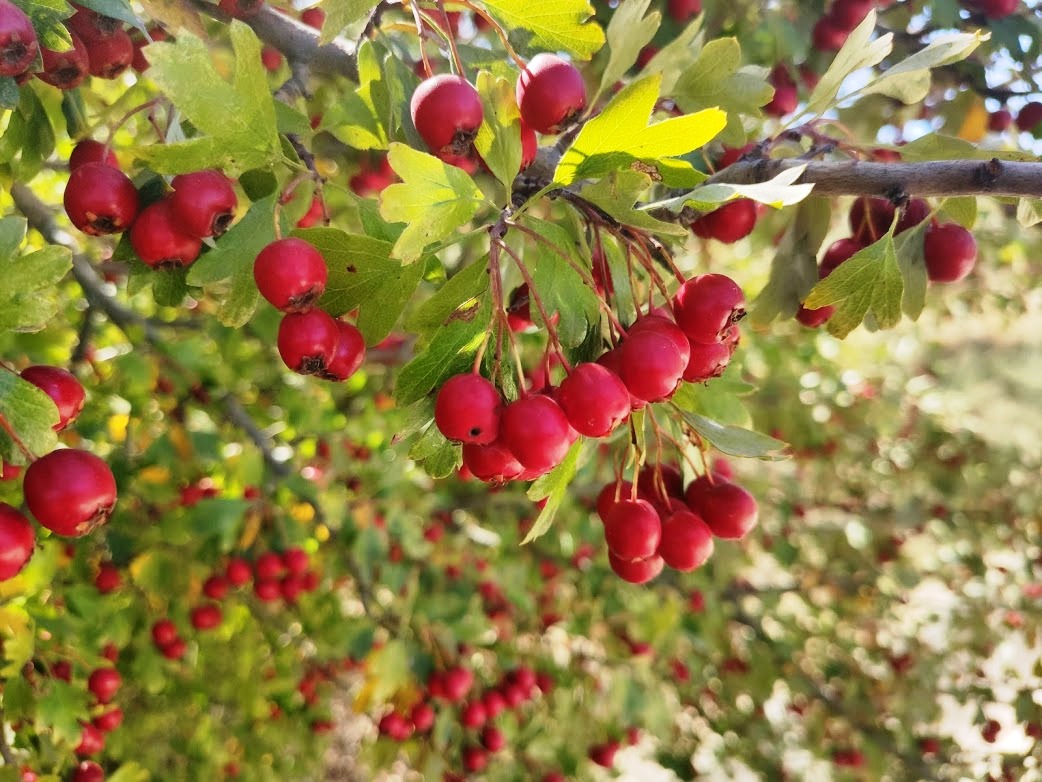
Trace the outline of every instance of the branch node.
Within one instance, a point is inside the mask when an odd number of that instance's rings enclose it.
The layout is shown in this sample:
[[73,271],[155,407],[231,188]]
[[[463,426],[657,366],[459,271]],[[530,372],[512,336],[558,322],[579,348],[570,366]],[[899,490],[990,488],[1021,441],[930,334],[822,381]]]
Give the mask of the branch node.
[[999,178],[1003,171],[1003,163],[995,157],[981,164],[974,173],[974,182],[984,188],[989,189],[993,187]]

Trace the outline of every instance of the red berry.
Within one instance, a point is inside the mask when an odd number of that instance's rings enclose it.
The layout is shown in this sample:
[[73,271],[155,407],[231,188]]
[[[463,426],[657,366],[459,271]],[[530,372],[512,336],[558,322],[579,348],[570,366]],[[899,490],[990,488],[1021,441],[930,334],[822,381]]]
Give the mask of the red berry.
[[619,375],[631,395],[641,400],[652,402],[668,399],[675,392],[681,381],[687,362],[686,357],[681,355],[671,338],[649,330],[628,336],[620,347]]
[[0,76],[16,76],[24,72],[35,60],[39,47],[36,33],[28,16],[17,6],[7,0],[0,0]]
[[7,482],[16,480],[20,477],[23,470],[22,466],[13,465],[4,461],[0,463],[0,481]]
[[339,333],[337,347],[327,368],[321,377],[336,382],[341,382],[350,378],[363,363],[366,355],[366,350],[364,338],[360,331],[352,324],[338,319],[335,322]]
[[169,198],[173,213],[184,232],[198,238],[219,237],[230,227],[238,202],[236,194],[229,179],[217,170],[209,169],[192,173],[177,175],[172,181],[173,192]]
[[613,741],[603,744],[594,746],[589,749],[589,758],[596,764],[605,768],[611,768],[614,766],[615,756],[619,748],[618,742]]
[[834,52],[840,50],[848,37],[849,31],[845,29],[829,16],[824,16],[817,21],[812,30],[812,44],[814,49],[820,52]]
[[999,19],[1004,18],[1016,12],[1020,4],[1020,0],[978,0],[973,4],[987,17],[993,19]]
[[489,725],[484,728],[481,735],[481,744],[490,752],[498,752],[504,748],[506,744],[506,739],[503,733],[499,729],[494,726]]
[[34,550],[35,536],[33,527],[23,514],[8,504],[0,502],[0,581],[5,581],[15,576],[21,571],[31,558]]
[[895,215],[895,207],[888,199],[869,197],[862,197],[855,200],[850,210],[849,219],[853,238],[866,245],[876,242],[889,231]]
[[394,711],[387,714],[381,719],[378,725],[378,730],[382,735],[386,735],[397,741],[403,741],[407,739],[413,731],[413,727],[405,717],[398,712]]
[[226,570],[226,575],[229,582],[236,587],[249,583],[252,578],[252,571],[248,562],[241,558],[235,558],[229,561]]
[[161,654],[166,658],[172,660],[178,660],[183,657],[187,650],[187,644],[182,638],[175,638],[172,642],[161,647]]
[[740,338],[740,333],[737,326],[732,326],[724,341],[707,345],[698,342],[690,341],[690,357],[682,379],[688,382],[695,383],[704,382],[723,374],[735,352]]
[[567,418],[556,402],[544,395],[534,395],[519,400],[507,406],[503,411],[500,424],[501,442],[527,470],[543,472],[549,471],[563,459],[571,444],[570,434],[572,430]]
[[713,552],[714,547],[713,534],[707,524],[696,514],[682,510],[671,515],[662,523],[662,534],[658,552],[668,566],[686,572],[696,569],[706,562]]
[[745,316],[744,296],[740,287],[728,277],[718,274],[705,274],[693,278],[685,282],[674,296],[673,303],[677,323],[691,341],[706,344],[721,342],[729,336],[732,326]]
[[464,466],[479,480],[497,485],[516,479],[523,473],[524,467],[502,443],[497,442],[487,445],[465,444],[462,453]]
[[732,244],[748,236],[754,230],[757,218],[757,204],[749,199],[737,199],[728,202],[693,222],[690,227],[693,233],[701,238],[713,239],[728,244]]
[[552,134],[557,133],[576,119],[586,106],[586,89],[582,76],[573,64],[553,54],[540,53],[530,60],[526,69],[520,74],[516,86],[516,98],[522,119],[535,131],[542,134]]
[[301,21],[305,24],[317,30],[321,30],[326,17],[325,11],[316,6],[304,10],[301,14]]
[[758,521],[758,507],[754,498],[744,489],[736,484],[722,481],[711,483],[706,480],[694,482],[688,489],[686,498],[692,510],[702,518],[712,531],[715,536],[726,539],[740,539],[755,527]]
[[300,575],[307,571],[310,563],[308,554],[303,549],[294,547],[283,552],[281,558],[284,567],[290,573]]
[[82,39],[84,43],[89,44],[101,38],[112,36],[122,29],[122,23],[117,19],[105,16],[84,7],[77,6],[75,13],[66,21],[66,25]]
[[318,308],[302,313],[291,313],[284,316],[280,324],[277,342],[279,352],[286,366],[295,372],[306,375],[326,373],[336,353],[340,331],[336,321],[326,313]]
[[556,398],[572,427],[581,434],[593,437],[605,437],[627,418],[630,412],[630,395],[626,386],[616,374],[599,364],[584,363],[576,366],[560,385]]
[[255,259],[253,272],[256,284],[262,296],[275,307],[284,312],[300,312],[309,310],[325,290],[328,274],[328,268],[322,255],[314,246],[299,238],[286,238],[272,242],[262,249]]
[[123,720],[123,713],[121,709],[117,707],[104,712],[93,719],[92,723],[96,728],[104,733],[108,733],[113,731],[121,725]]
[[487,753],[484,749],[474,746],[466,746],[462,751],[462,757],[464,769],[469,773],[479,773],[487,767],[489,758]]
[[662,525],[658,514],[650,503],[644,500],[636,500],[624,499],[614,505],[607,517],[604,524],[605,539],[610,550],[617,558],[626,561],[646,559],[655,555],[661,538]]
[[87,534],[107,521],[115,505],[117,494],[115,481],[111,471],[104,461],[89,452],[76,449],[62,449],[54,451],[35,461],[26,471],[23,487],[26,502],[30,511],[39,523],[59,535],[77,537]]
[[461,702],[473,685],[474,677],[472,672],[468,669],[460,667],[455,667],[445,672],[441,677],[441,682],[445,696],[451,702]]
[[763,108],[764,112],[771,116],[778,117],[783,117],[795,111],[798,105],[798,90],[787,69],[777,65],[771,75],[770,81],[774,88],[774,94],[771,101]]
[[273,552],[266,552],[258,557],[254,566],[254,575],[259,580],[268,580],[280,577],[284,571],[284,564],[281,557],[277,554]]
[[1019,112],[1016,119],[1016,123],[1019,130],[1026,132],[1033,132],[1042,121],[1042,102],[1035,102],[1034,101],[1026,104]]
[[85,398],[85,390],[73,374],[61,368],[43,365],[35,365],[27,368],[21,372],[21,378],[41,389],[53,400],[58,409],[59,421],[52,428],[56,431],[60,431],[75,421],[84,406]]
[[155,645],[159,647],[164,647],[176,641],[178,637],[178,632],[176,627],[172,621],[168,619],[162,619],[154,623],[151,630],[152,637]]
[[519,121],[522,154],[520,170],[525,170],[536,158],[538,151],[538,142],[536,134],[534,130],[526,124],[524,120]]
[[78,86],[86,79],[89,69],[88,51],[83,42],[75,34],[71,34],[73,45],[71,49],[57,53],[45,47],[41,48],[43,71],[37,74],[38,78],[45,83],[63,90],[73,89]]
[[690,355],[690,342],[682,330],[670,319],[662,315],[650,314],[639,318],[628,330],[627,335],[631,337],[641,332],[653,332],[668,338],[676,348],[684,364],[688,363]]
[[220,0],[219,5],[220,9],[232,17],[237,19],[244,20],[256,15],[263,7],[263,0]]
[[679,24],[683,24],[702,11],[702,0],[668,0],[667,6],[668,14],[673,21]]
[[646,465],[638,474],[638,491],[645,499],[673,497],[682,498],[684,494],[683,479],[679,470],[674,466],[667,464]]
[[433,726],[435,719],[435,714],[433,709],[428,703],[420,702],[413,707],[410,713],[410,721],[412,722],[416,732],[424,733],[430,730]]
[[192,608],[190,619],[191,623],[196,630],[206,630],[213,629],[219,626],[223,618],[221,608],[215,604],[209,603]]
[[927,219],[930,214],[931,210],[929,203],[923,199],[916,198],[910,200],[901,210],[896,229],[894,235],[898,235],[917,226]]
[[200,239],[185,232],[174,213],[170,199],[165,198],[144,209],[133,224],[130,233],[130,242],[139,259],[148,266],[155,268],[178,268],[190,266],[198,257],[203,246]]
[[105,773],[102,767],[96,762],[84,760],[80,762],[75,768],[73,773],[72,782],[104,782],[105,777]]
[[835,0],[828,14],[839,27],[852,32],[867,16],[869,12],[873,9],[875,4],[874,0]]
[[281,67],[283,59],[281,52],[272,46],[264,45],[261,51],[261,59],[263,67],[270,72],[275,72]]
[[87,49],[90,74],[103,79],[112,80],[118,78],[131,64],[134,58],[134,46],[129,34],[120,27],[112,35],[96,37],[92,40],[84,39]]
[[88,689],[95,697],[98,703],[103,704],[109,703],[121,687],[122,679],[117,670],[113,668],[101,668],[93,671],[88,678]]
[[438,394],[435,407],[435,422],[441,432],[449,440],[471,444],[485,445],[493,443],[498,436],[502,411],[502,402],[498,392],[493,384],[478,374],[458,374],[445,382]]
[[603,524],[606,520],[608,515],[619,501],[629,499],[631,495],[631,483],[627,481],[622,481],[621,485],[617,483],[610,483],[603,488],[596,499],[595,506],[599,517]]
[[999,133],[1004,132],[1010,128],[1013,123],[1013,114],[1008,110],[1004,108],[994,112],[989,115],[989,131]]
[[212,575],[203,583],[203,593],[208,597],[215,600],[221,600],[225,598],[229,589],[229,583],[227,579],[220,575]]
[[130,179],[118,169],[100,162],[82,164],[71,173],[64,192],[64,207],[73,225],[85,233],[95,236],[122,232],[130,226],[138,215],[139,204],[138,193]]
[[74,171],[81,166],[87,163],[104,163],[119,170],[119,163],[114,153],[110,150],[106,153],[106,145],[92,139],[83,139],[75,145],[69,159],[70,171]]
[[464,706],[460,713],[460,723],[466,728],[478,728],[485,724],[487,716],[483,703],[479,700],[468,703]]
[[929,279],[933,282],[956,282],[965,278],[973,269],[977,256],[977,245],[972,233],[957,223],[948,223],[931,226],[927,229],[924,242],[924,258]]
[[444,74],[426,79],[415,91],[411,100],[411,117],[416,130],[433,152],[464,156],[470,151],[473,140],[483,120],[483,110],[480,98],[475,88],[461,76]]
[[105,746],[105,736],[100,730],[90,723],[81,723],[82,730],[79,743],[74,749],[74,753],[78,755],[95,755],[103,751]]
[[121,584],[121,576],[119,570],[112,563],[106,562],[99,567],[99,571],[95,578],[95,586],[99,593],[104,594],[108,594],[119,588]]
[[819,267],[819,279],[824,279],[836,268],[868,245],[854,238],[844,238],[833,243],[825,253]]

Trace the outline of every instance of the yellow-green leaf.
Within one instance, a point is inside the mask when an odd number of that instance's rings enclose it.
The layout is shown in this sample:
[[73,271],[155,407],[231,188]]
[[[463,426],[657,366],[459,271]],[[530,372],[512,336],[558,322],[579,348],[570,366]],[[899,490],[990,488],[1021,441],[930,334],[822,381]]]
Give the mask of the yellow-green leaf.
[[594,21],[589,21],[595,13],[588,0],[484,0],[483,5],[499,20],[511,28],[521,28],[531,33],[530,47],[534,50],[567,51],[581,59],[587,60],[603,46],[605,39],[603,29]]
[[511,185],[520,168],[522,157],[519,115],[513,83],[503,78],[498,78],[483,70],[478,76],[476,85],[483,104],[484,117],[474,143],[475,148],[489,169],[508,190],[508,201]]
[[596,105],[598,97],[614,84],[635,64],[642,49],[651,42],[661,23],[661,13],[657,10],[646,16],[651,0],[628,0],[621,4],[613,15],[606,32],[609,54],[596,96],[590,103]]

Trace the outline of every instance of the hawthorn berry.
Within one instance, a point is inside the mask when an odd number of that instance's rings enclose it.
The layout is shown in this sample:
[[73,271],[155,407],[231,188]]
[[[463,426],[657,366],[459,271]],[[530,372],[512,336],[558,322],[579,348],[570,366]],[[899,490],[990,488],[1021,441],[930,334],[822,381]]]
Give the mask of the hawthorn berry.
[[848,31],[852,31],[864,20],[875,5],[875,0],[834,0],[828,15],[839,27]]
[[0,77],[9,76],[16,76],[26,71],[35,59],[39,48],[38,40],[30,19],[20,8],[7,0],[0,0]]
[[977,256],[977,245],[972,233],[957,223],[930,225],[926,232],[924,242],[924,256],[928,277],[933,282],[956,282],[965,278],[973,269]]
[[279,577],[285,572],[285,566],[281,557],[277,554],[273,552],[266,552],[258,556],[254,564],[254,575],[257,580],[271,580]]
[[416,732],[425,733],[432,728],[435,720],[435,714],[433,708],[427,703],[421,702],[414,705],[410,712],[410,719]]
[[64,207],[73,225],[85,233],[94,236],[119,233],[127,229],[138,215],[139,205],[138,192],[129,178],[121,171],[103,162],[93,162],[80,165],[71,172],[63,195]]
[[680,472],[675,466],[668,464],[649,464],[642,468],[638,476],[638,491],[643,498],[648,499],[655,497],[671,497],[682,498],[684,493],[683,478]]
[[101,563],[94,582],[96,588],[100,594],[108,594],[119,588],[122,582],[121,576],[117,567],[110,562]]
[[517,479],[525,469],[503,443],[496,442],[486,445],[464,444],[462,449],[463,465],[477,478],[482,481],[498,485]]
[[551,398],[543,395],[534,395],[517,400],[503,409],[500,424],[500,436],[503,443],[526,470],[544,473],[560,463],[570,447],[572,428],[560,406]]
[[464,78],[450,74],[444,74],[425,79],[412,95],[410,110],[413,123],[418,133],[433,152],[464,156],[470,151],[473,140],[483,120],[483,110],[480,98],[475,88]]
[[364,361],[366,354],[366,350],[364,338],[361,333],[353,324],[337,319],[335,323],[339,332],[337,347],[326,370],[321,376],[325,379],[340,382],[347,380],[355,373]]
[[681,329],[670,319],[663,315],[651,314],[640,317],[628,330],[627,335],[631,337],[636,334],[644,332],[654,332],[666,337],[670,340],[680,355],[682,361],[686,365],[690,357],[690,341]]
[[26,470],[23,488],[26,505],[39,523],[59,535],[77,537],[87,534],[107,521],[116,503],[117,493],[115,481],[111,471],[104,461],[89,452],[76,449],[58,449],[36,460]]
[[90,9],[77,5],[75,12],[66,22],[67,26],[81,38],[86,44],[90,44],[99,39],[112,36],[122,29],[120,21],[114,18],[102,15]]
[[[818,279],[824,279],[840,265],[848,260],[867,245],[854,238],[840,239],[831,245],[824,255],[819,267]],[[819,327],[829,320],[836,311],[836,307],[832,305],[812,309],[808,309],[801,304],[795,316],[797,321],[810,328],[815,328]]]
[[488,445],[497,439],[503,407],[499,392],[491,382],[476,373],[455,375],[444,383],[437,396],[434,415],[439,430],[449,440],[467,444]]
[[256,597],[263,602],[273,602],[279,600],[282,595],[281,585],[279,579],[258,579],[254,582],[253,591]]
[[988,131],[999,133],[1004,132],[1010,128],[1014,121],[1012,113],[1007,109],[1003,108],[991,113],[989,116]]
[[614,766],[615,756],[619,748],[619,743],[615,741],[611,741],[590,748],[589,753],[590,759],[596,764],[605,768],[611,768]]
[[226,597],[229,590],[229,580],[223,576],[215,574],[207,578],[202,587],[204,595],[214,600],[222,600]]
[[1042,102],[1032,101],[1023,106],[1020,110],[1016,118],[1016,123],[1019,130],[1025,132],[1033,132],[1042,122]]
[[888,199],[873,197],[862,197],[855,200],[849,212],[849,221],[853,238],[867,245],[876,242],[889,231],[895,215],[895,207]]
[[302,548],[294,547],[283,552],[281,558],[285,570],[290,573],[300,575],[307,571],[310,563],[308,554]]
[[230,16],[236,19],[244,20],[254,16],[261,10],[264,4],[263,0],[220,0],[219,4],[219,8]]
[[538,152],[538,143],[536,132],[522,119],[519,123],[522,153],[520,169],[522,171],[529,167],[536,157]]
[[128,33],[120,27],[111,35],[97,37],[91,40],[83,39],[87,47],[89,70],[91,75],[108,80],[116,79],[129,68],[134,58],[134,45]]
[[0,502],[0,581],[5,581],[17,575],[29,561],[34,551],[35,535],[32,525],[21,512],[8,504]]
[[228,563],[225,573],[229,583],[237,587],[242,586],[248,583],[252,580],[252,570],[249,564],[245,559],[239,558],[233,558]]
[[697,276],[685,282],[674,295],[673,306],[677,324],[693,343],[710,344],[723,341],[731,332],[731,328],[745,315],[744,296],[740,287],[727,276],[718,274],[706,274]]
[[84,760],[75,767],[72,778],[72,782],[104,782],[105,777],[105,773],[102,767],[94,761]]
[[270,72],[275,72],[281,67],[283,60],[283,55],[277,48],[266,45],[261,49],[261,59],[263,67]]
[[726,539],[740,539],[755,527],[758,521],[758,507],[754,498],[743,488],[736,484],[720,480],[711,481],[695,481],[688,489],[686,496],[689,506],[708,526],[715,536]]
[[185,232],[177,218],[169,198],[165,198],[145,208],[134,222],[130,232],[130,243],[139,259],[148,266],[155,268],[181,268],[189,266],[198,258],[202,248],[201,239]]
[[483,729],[480,739],[482,746],[487,750],[494,753],[502,750],[506,744],[506,739],[501,730],[494,726],[488,725]]
[[94,696],[99,704],[109,704],[122,685],[122,678],[116,668],[100,668],[92,671],[88,679],[88,689]]
[[106,145],[92,139],[87,138],[80,141],[74,147],[69,159],[69,165],[70,171],[74,171],[86,163],[103,163],[119,170],[119,161],[111,150],[106,151]]
[[100,714],[93,719],[92,723],[96,728],[104,733],[108,733],[117,729],[123,723],[123,713],[120,708],[115,707]]
[[667,399],[675,392],[681,381],[687,363],[685,357],[681,355],[673,341],[667,336],[648,330],[627,337],[620,347],[619,376],[632,396],[650,403]]
[[279,352],[286,366],[295,372],[306,375],[326,373],[336,353],[340,331],[336,321],[330,315],[319,309],[313,309],[307,312],[286,314],[279,325],[277,343]]
[[680,510],[668,517],[662,524],[661,540],[657,552],[669,567],[685,572],[693,570],[704,564],[713,553],[714,545],[712,529],[697,515],[687,510]]
[[680,24],[686,23],[689,19],[702,12],[702,0],[668,0],[667,6],[667,10],[670,17],[675,23]]
[[36,364],[25,369],[19,374],[22,378],[45,392],[54,402],[58,409],[59,421],[52,427],[56,431],[60,431],[75,421],[83,408],[85,400],[85,391],[75,376],[66,370],[56,367]]
[[840,50],[849,35],[849,31],[845,29],[829,16],[824,16],[817,21],[812,30],[812,44],[814,49],[820,52],[835,52]]
[[573,122],[586,107],[586,89],[582,76],[573,64],[553,54],[541,53],[531,59],[519,77],[516,86],[516,99],[522,119],[531,128],[540,134],[555,134]]
[[37,73],[37,77],[45,83],[63,90],[73,89],[81,84],[87,77],[89,70],[89,62],[87,48],[77,35],[71,34],[72,48],[59,52],[53,51],[45,47],[41,49],[43,68],[42,72]]
[[174,216],[185,233],[198,238],[219,237],[230,228],[238,202],[237,196],[231,183],[220,171],[209,169],[175,176],[172,181],[173,193],[169,196],[170,206]]
[[603,366],[593,363],[584,363],[575,366],[569,375],[562,381],[556,397],[571,426],[580,434],[592,437],[605,437],[630,415],[630,395],[626,386],[616,374]]
[[178,637],[178,632],[174,623],[168,619],[162,619],[155,622],[151,629],[151,633],[154,644],[158,647],[164,647],[176,641]]
[[325,290],[328,277],[328,269],[322,254],[310,243],[298,238],[285,238],[273,241],[262,249],[255,259],[253,270],[255,283],[262,296],[277,309],[287,313],[308,311]]
[[621,560],[630,561],[645,559],[655,555],[661,538],[662,525],[658,514],[650,503],[645,500],[622,499],[612,507],[604,523],[605,539],[610,551]]
[[687,382],[695,383],[704,382],[722,375],[734,354],[740,339],[740,333],[737,326],[732,326],[723,342],[706,345],[698,342],[690,341],[690,357],[682,378]]
[[193,627],[197,630],[208,630],[216,628],[221,624],[223,616],[220,607],[212,603],[207,603],[193,608],[190,615],[190,620]]
[[468,746],[463,748],[462,753],[462,758],[464,769],[469,773],[478,773],[482,771],[487,767],[489,759],[487,753],[483,748],[475,746]]
[[476,700],[468,703],[461,709],[460,716],[460,723],[466,728],[474,729],[483,726],[487,720],[487,714],[481,700]]
[[742,198],[730,201],[691,223],[690,228],[697,237],[708,239],[714,239],[723,243],[732,244],[750,235],[755,227],[757,216],[757,205],[752,200]]
[[182,659],[187,650],[187,643],[180,637],[174,639],[171,643],[161,647],[161,654],[166,658],[172,660],[177,660]]
[[596,499],[595,506],[598,515],[602,522],[605,522],[610,512],[620,500],[627,499],[631,496],[632,484],[628,481],[623,481],[619,482],[612,482],[603,487]]
[[300,18],[303,23],[315,29],[320,31],[325,21],[326,15],[325,11],[317,6],[308,8],[301,12]]
[[445,697],[451,702],[461,702],[473,686],[474,678],[473,672],[460,666],[456,666],[444,672],[440,678]]
[[79,743],[73,750],[76,755],[85,755],[87,756],[99,754],[104,750],[105,744],[105,736],[100,730],[90,723],[81,723],[81,731]]

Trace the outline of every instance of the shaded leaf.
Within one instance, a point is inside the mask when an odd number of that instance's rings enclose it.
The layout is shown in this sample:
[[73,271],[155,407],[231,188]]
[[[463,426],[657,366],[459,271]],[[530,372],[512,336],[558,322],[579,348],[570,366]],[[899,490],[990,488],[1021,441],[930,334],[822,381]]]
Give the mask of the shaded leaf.
[[820,115],[833,106],[837,101],[840,89],[848,76],[858,70],[876,65],[890,53],[893,47],[893,33],[887,33],[873,40],[877,20],[875,10],[871,10],[866,18],[851,33],[831,64],[814,89],[803,112],[805,114]]
[[548,473],[535,481],[526,494],[533,502],[546,501],[539,515],[523,540],[521,545],[525,545],[544,535],[550,528],[557,512],[577,471],[579,457],[585,438],[580,437],[571,447],[562,462]]
[[619,5],[607,27],[606,34],[609,56],[603,72],[597,94],[589,103],[596,105],[598,97],[615,84],[635,64],[642,49],[651,42],[661,23],[661,13],[657,11],[647,14],[651,0],[630,0]]
[[757,458],[767,460],[776,460],[788,458],[784,451],[787,447],[784,442],[750,430],[734,426],[725,425],[696,413],[680,410],[680,414],[686,423],[692,427],[698,434],[717,449],[728,455],[745,458]]
[[504,78],[497,78],[483,70],[478,76],[476,85],[484,107],[484,118],[474,143],[475,149],[493,174],[508,189],[508,196],[513,181],[520,169],[522,158],[519,113],[515,98],[515,89],[513,83]]
[[614,173],[598,182],[584,187],[581,192],[583,198],[594,204],[622,224],[654,232],[675,236],[685,236],[688,230],[679,225],[658,220],[643,209],[635,209],[634,205],[651,184],[650,177],[646,174],[631,170],[622,170]]

